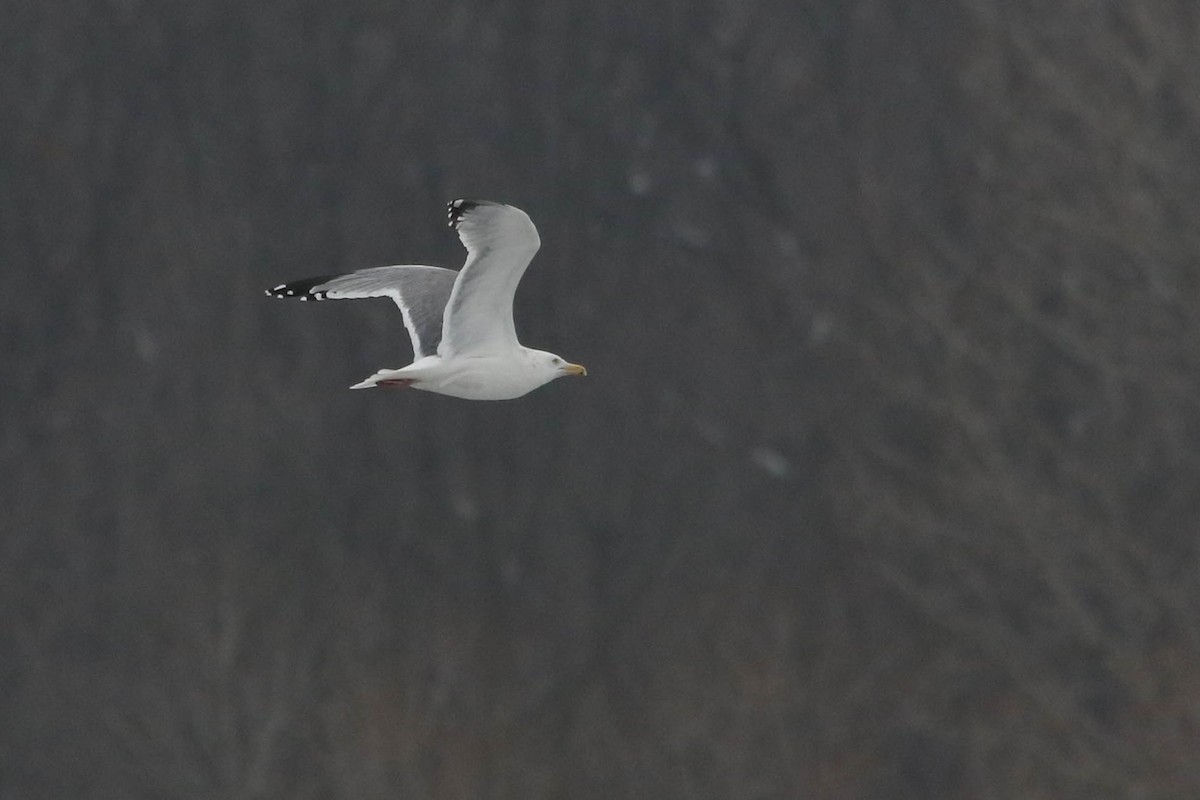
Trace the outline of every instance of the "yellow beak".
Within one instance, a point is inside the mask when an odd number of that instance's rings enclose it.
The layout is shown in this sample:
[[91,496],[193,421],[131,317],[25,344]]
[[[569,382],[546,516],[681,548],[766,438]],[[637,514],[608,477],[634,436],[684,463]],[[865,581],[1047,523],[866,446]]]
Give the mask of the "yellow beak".
[[567,375],[584,376],[588,375],[585,367],[581,365],[568,363],[560,369]]

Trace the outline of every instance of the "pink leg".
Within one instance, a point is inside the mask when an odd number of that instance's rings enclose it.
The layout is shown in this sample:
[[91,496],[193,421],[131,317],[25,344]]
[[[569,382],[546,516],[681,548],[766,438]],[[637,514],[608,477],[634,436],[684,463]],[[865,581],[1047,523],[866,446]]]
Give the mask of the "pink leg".
[[410,387],[415,381],[415,379],[407,378],[396,378],[390,379],[381,380],[376,383],[376,386],[386,388],[396,388],[400,389]]

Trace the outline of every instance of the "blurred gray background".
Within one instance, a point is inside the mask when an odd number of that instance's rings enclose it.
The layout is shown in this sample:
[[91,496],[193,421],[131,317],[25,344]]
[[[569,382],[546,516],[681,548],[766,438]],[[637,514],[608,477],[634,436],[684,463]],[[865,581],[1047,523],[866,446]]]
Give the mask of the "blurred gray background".
[[[0,720],[0,796],[7,798],[1193,798],[1200,795],[1200,459],[1200,9],[1194,3],[1087,0],[717,0],[650,2],[432,0],[312,2],[0,1]],[[522,340],[589,366],[590,378],[555,383],[515,403],[472,403],[416,392],[348,392],[346,386],[411,356],[398,312],[386,301],[308,305],[268,300],[262,289],[290,279],[392,263],[462,264],[463,250],[444,222],[444,203],[466,195],[525,208],[544,242],[516,298]]]

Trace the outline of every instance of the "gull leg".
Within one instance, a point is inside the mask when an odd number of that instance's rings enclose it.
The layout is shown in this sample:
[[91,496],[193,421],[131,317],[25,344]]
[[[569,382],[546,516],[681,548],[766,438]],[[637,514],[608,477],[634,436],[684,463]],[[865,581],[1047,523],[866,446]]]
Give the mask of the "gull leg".
[[400,389],[408,387],[415,383],[415,379],[409,378],[394,378],[377,381],[375,385],[379,387],[388,388],[395,388]]

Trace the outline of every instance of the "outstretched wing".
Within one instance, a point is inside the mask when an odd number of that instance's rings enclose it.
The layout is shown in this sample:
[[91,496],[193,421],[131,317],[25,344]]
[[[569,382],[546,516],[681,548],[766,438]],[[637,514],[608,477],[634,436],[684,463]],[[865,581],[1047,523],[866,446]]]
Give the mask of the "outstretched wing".
[[540,246],[539,236],[530,218],[522,211],[511,206],[485,201],[458,199],[448,205],[449,225],[456,230],[468,253],[445,309],[439,354],[487,353],[519,346],[513,320],[513,301],[516,288],[531,259]]
[[455,271],[432,266],[406,265],[370,268],[343,275],[318,277],[286,283],[267,290],[267,294],[278,298],[297,297],[301,300],[348,299],[376,297],[390,297],[399,307],[412,342],[415,360],[436,353],[443,336],[443,317],[458,275]]

